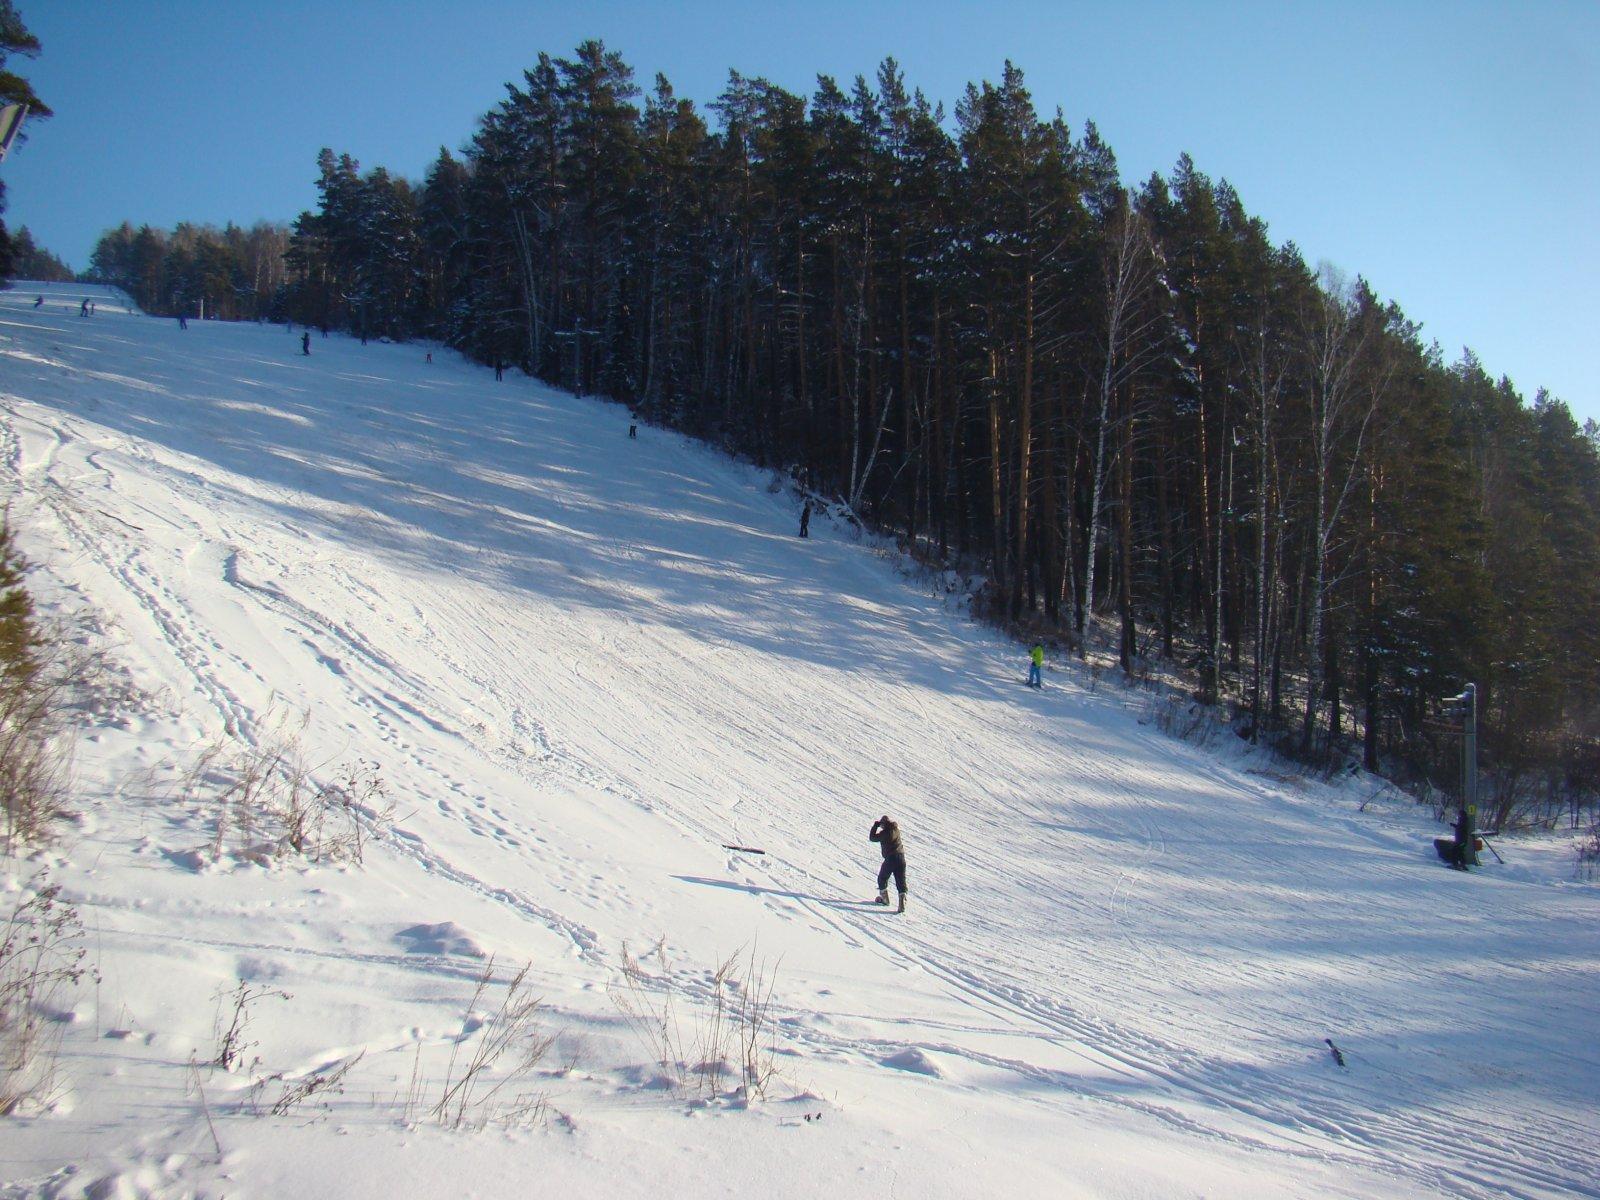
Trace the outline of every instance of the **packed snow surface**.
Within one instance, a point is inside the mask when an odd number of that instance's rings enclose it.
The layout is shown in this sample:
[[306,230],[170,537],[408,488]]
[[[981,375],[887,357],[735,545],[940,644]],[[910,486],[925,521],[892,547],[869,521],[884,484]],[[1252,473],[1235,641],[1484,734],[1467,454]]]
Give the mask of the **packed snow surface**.
[[[79,909],[97,978],[64,1000],[59,1085],[49,1104],[0,1122],[0,1196],[530,1196],[1600,1197],[1600,902],[1558,841],[1501,844],[1507,862],[1464,876],[1434,859],[1430,815],[1394,802],[1366,805],[1375,784],[1308,782],[1226,738],[1206,748],[1162,734],[1149,717],[1162,699],[1075,664],[1051,662],[1042,693],[1024,687],[1026,656],[841,521],[822,515],[797,539],[798,498],[774,476],[647,425],[630,440],[626,409],[485,371],[442,349],[316,336],[303,355],[299,328],[152,319],[103,289],[22,284],[0,297],[0,383],[5,491],[41,604],[111,656],[76,750],[75,819],[51,849],[2,864],[10,891],[46,867]],[[217,793],[242,752],[288,745],[316,780],[378,779],[394,812],[356,865],[216,844]],[[510,973],[526,963],[546,1052],[489,1104],[447,1128],[429,1111],[487,1035]],[[761,1097],[740,1092],[740,1046],[711,1037],[717,968],[736,955],[725,997],[770,992],[772,1078]],[[904,917],[871,904],[879,858],[867,826],[884,813],[902,822],[911,899]],[[252,996],[233,1069],[212,1064],[242,981]],[[273,1116],[281,1093],[352,1062],[341,1081]],[[626,1015],[644,1007],[677,1039],[673,1053]]]

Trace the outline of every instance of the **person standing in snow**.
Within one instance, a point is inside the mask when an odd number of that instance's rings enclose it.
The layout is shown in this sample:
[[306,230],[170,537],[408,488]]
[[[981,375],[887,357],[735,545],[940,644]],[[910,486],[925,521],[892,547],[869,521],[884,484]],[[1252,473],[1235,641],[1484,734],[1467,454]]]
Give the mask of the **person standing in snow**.
[[898,894],[898,913],[905,913],[907,899],[906,864],[900,831],[896,822],[885,815],[874,822],[869,831],[869,840],[879,843],[882,854],[882,863],[878,876],[878,892],[875,903],[888,906],[887,882],[893,876]]
[[1460,810],[1455,824],[1456,864],[1458,869],[1464,870],[1480,865],[1476,850],[1476,806],[1464,805]]
[[1042,667],[1044,659],[1044,649],[1041,643],[1035,643],[1030,653],[1030,660],[1028,686],[1042,690]]
[[177,317],[178,321],[178,326],[180,330],[187,330],[187,325],[186,314],[180,312]]
[[809,527],[811,512],[811,505],[808,498],[804,504],[800,518],[799,531],[798,537],[803,538],[808,538],[809,534]]
[[310,342],[310,337],[309,328],[302,334],[302,351],[303,355],[309,356],[310,352],[309,348]]

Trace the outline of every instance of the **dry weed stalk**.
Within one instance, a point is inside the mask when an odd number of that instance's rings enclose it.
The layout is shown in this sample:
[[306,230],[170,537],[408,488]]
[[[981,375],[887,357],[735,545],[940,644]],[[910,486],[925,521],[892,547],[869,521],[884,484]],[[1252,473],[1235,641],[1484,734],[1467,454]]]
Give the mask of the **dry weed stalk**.
[[[462,1033],[453,1046],[441,1092],[429,1114],[442,1125],[455,1130],[467,1125],[481,1128],[489,1123],[510,1125],[539,1118],[548,1104],[545,1096],[510,1090],[525,1082],[556,1039],[537,1030],[535,1024],[543,999],[533,996],[527,982],[532,963],[525,963],[508,981],[498,1006],[481,1025],[473,1025],[480,1003],[495,979],[493,958],[480,976],[464,1016]],[[476,1032],[481,1034],[457,1075],[460,1049]]]
[[43,873],[28,881],[0,932],[0,1116],[7,1116],[27,1105],[44,1106],[54,1093],[62,1025],[54,1018],[62,992],[77,985],[89,969],[84,964],[87,951],[82,945],[82,927],[76,909],[60,899],[60,885],[48,883]]

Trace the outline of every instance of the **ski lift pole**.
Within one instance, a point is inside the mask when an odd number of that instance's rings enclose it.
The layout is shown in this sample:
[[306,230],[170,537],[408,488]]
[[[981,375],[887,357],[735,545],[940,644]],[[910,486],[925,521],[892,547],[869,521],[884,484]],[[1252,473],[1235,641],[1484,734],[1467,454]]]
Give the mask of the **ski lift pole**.
[[1462,693],[1445,699],[1446,713],[1461,720],[1461,802],[1463,807],[1476,811],[1477,801],[1477,705],[1476,684],[1467,683]]

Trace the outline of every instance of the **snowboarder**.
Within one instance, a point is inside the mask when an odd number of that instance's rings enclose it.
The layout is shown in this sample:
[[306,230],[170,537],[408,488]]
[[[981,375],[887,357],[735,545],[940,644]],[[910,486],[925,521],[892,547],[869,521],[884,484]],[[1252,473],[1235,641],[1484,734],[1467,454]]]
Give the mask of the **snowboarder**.
[[905,913],[907,900],[906,865],[899,826],[885,814],[874,822],[869,831],[869,840],[879,843],[882,854],[882,863],[878,876],[878,893],[874,903],[888,906],[887,884],[892,874],[898,893],[898,913]]
[[1044,659],[1044,649],[1041,643],[1035,643],[1030,652],[1030,661],[1028,681],[1028,686],[1042,690],[1042,667]]
[[310,335],[309,328],[302,334],[302,351],[303,355],[309,356]]
[[800,517],[799,532],[799,538],[808,538],[809,534],[809,527],[811,512],[811,505],[808,498],[804,503]]

